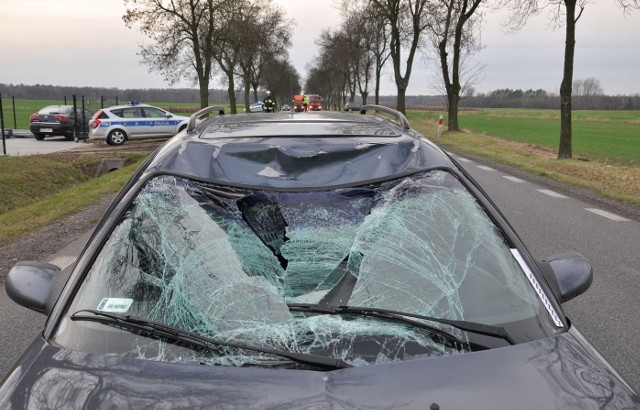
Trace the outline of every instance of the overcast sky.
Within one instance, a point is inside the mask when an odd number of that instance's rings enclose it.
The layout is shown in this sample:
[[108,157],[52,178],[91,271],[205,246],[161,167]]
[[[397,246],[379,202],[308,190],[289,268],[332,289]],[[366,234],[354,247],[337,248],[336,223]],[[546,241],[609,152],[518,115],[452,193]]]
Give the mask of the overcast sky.
[[[122,0],[0,0],[0,83],[131,88],[168,88],[161,75],[148,72],[148,67],[140,62],[138,45],[147,40],[136,30],[125,28],[122,18],[125,8]],[[562,75],[565,30],[549,28],[546,14],[532,20],[516,35],[505,35],[500,25],[504,16],[488,13],[482,34],[483,50],[476,58],[486,66],[482,80],[475,87],[477,91],[485,92],[501,88],[542,89],[558,93]],[[574,79],[597,78],[606,94],[640,94],[640,10],[625,17],[614,0],[598,0],[597,4],[588,4],[578,23]],[[291,61],[304,78],[305,67],[317,54],[315,41],[320,30],[338,25],[342,16],[334,7],[334,0],[276,0],[296,23],[290,53]],[[409,94],[434,94],[433,78],[426,66],[425,59],[418,59],[410,81]],[[382,95],[396,94],[390,67],[383,78]],[[185,82],[175,87],[192,87],[191,83]]]

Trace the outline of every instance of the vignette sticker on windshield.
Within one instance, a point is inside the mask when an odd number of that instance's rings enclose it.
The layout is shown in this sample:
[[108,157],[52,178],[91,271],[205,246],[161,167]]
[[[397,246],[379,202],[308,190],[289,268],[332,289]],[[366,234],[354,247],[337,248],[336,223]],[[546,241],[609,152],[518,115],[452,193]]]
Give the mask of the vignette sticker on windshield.
[[133,299],[123,298],[103,298],[96,309],[99,311],[114,313],[126,313],[129,309],[133,303]]

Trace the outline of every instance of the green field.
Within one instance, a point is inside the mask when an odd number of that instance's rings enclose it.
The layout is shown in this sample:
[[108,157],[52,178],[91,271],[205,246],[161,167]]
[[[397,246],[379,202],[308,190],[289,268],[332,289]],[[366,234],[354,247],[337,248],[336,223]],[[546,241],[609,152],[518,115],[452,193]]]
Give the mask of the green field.
[[[640,166],[640,111],[573,111],[572,116],[572,148],[574,157],[595,160],[606,163],[631,166]],[[487,109],[465,110],[459,113],[459,124],[461,129],[518,142],[541,146],[557,152],[560,135],[560,110]],[[409,118],[419,118],[437,121],[439,113],[429,112],[410,112]],[[446,117],[444,122],[446,130]]]

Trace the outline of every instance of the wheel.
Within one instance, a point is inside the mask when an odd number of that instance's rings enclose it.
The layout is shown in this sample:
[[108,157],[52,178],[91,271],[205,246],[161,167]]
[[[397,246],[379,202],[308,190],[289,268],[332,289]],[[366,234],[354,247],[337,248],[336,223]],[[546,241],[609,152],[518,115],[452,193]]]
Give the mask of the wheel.
[[40,141],[44,140],[45,136],[44,134],[36,133],[34,133],[34,135],[35,139]]
[[115,129],[110,132],[107,137],[106,140],[109,145],[120,145],[124,144],[127,138],[126,134],[123,130]]

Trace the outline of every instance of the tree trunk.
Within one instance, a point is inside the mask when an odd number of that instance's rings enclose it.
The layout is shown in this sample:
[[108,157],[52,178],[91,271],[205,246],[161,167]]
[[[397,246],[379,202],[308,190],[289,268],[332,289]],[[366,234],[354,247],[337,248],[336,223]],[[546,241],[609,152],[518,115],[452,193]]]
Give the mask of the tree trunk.
[[576,0],[565,0],[566,16],[566,34],[564,64],[563,78],[560,89],[561,107],[560,105],[561,115],[561,120],[560,141],[558,155],[558,159],[568,159],[572,158],[572,108],[571,104],[572,100],[572,90],[575,42],[575,30],[576,20],[575,16],[576,6]]
[[453,93],[448,96],[448,117],[447,126],[449,131],[459,131],[458,116],[458,106],[460,98],[458,93]]
[[200,108],[204,108],[208,106],[208,94],[209,96],[208,87],[208,82],[205,84],[204,82],[200,82],[200,87],[199,91],[200,99]]
[[381,72],[382,68],[376,68],[376,73],[375,90],[375,94],[374,98],[376,106],[377,105],[379,105],[380,101],[380,92]]
[[233,77],[233,75],[228,75],[228,82],[229,80],[228,91],[229,101],[231,106],[230,111],[231,114],[237,114],[236,100],[235,89],[235,83]]
[[245,80],[244,85],[244,98],[245,112],[249,112],[250,110],[250,102],[249,104],[250,96],[250,90],[251,86],[249,81]]
[[407,87],[403,88],[399,85],[398,86],[397,93],[398,91],[397,100],[397,105],[396,109],[402,113],[406,115],[406,104],[405,106],[406,98],[406,88]]

